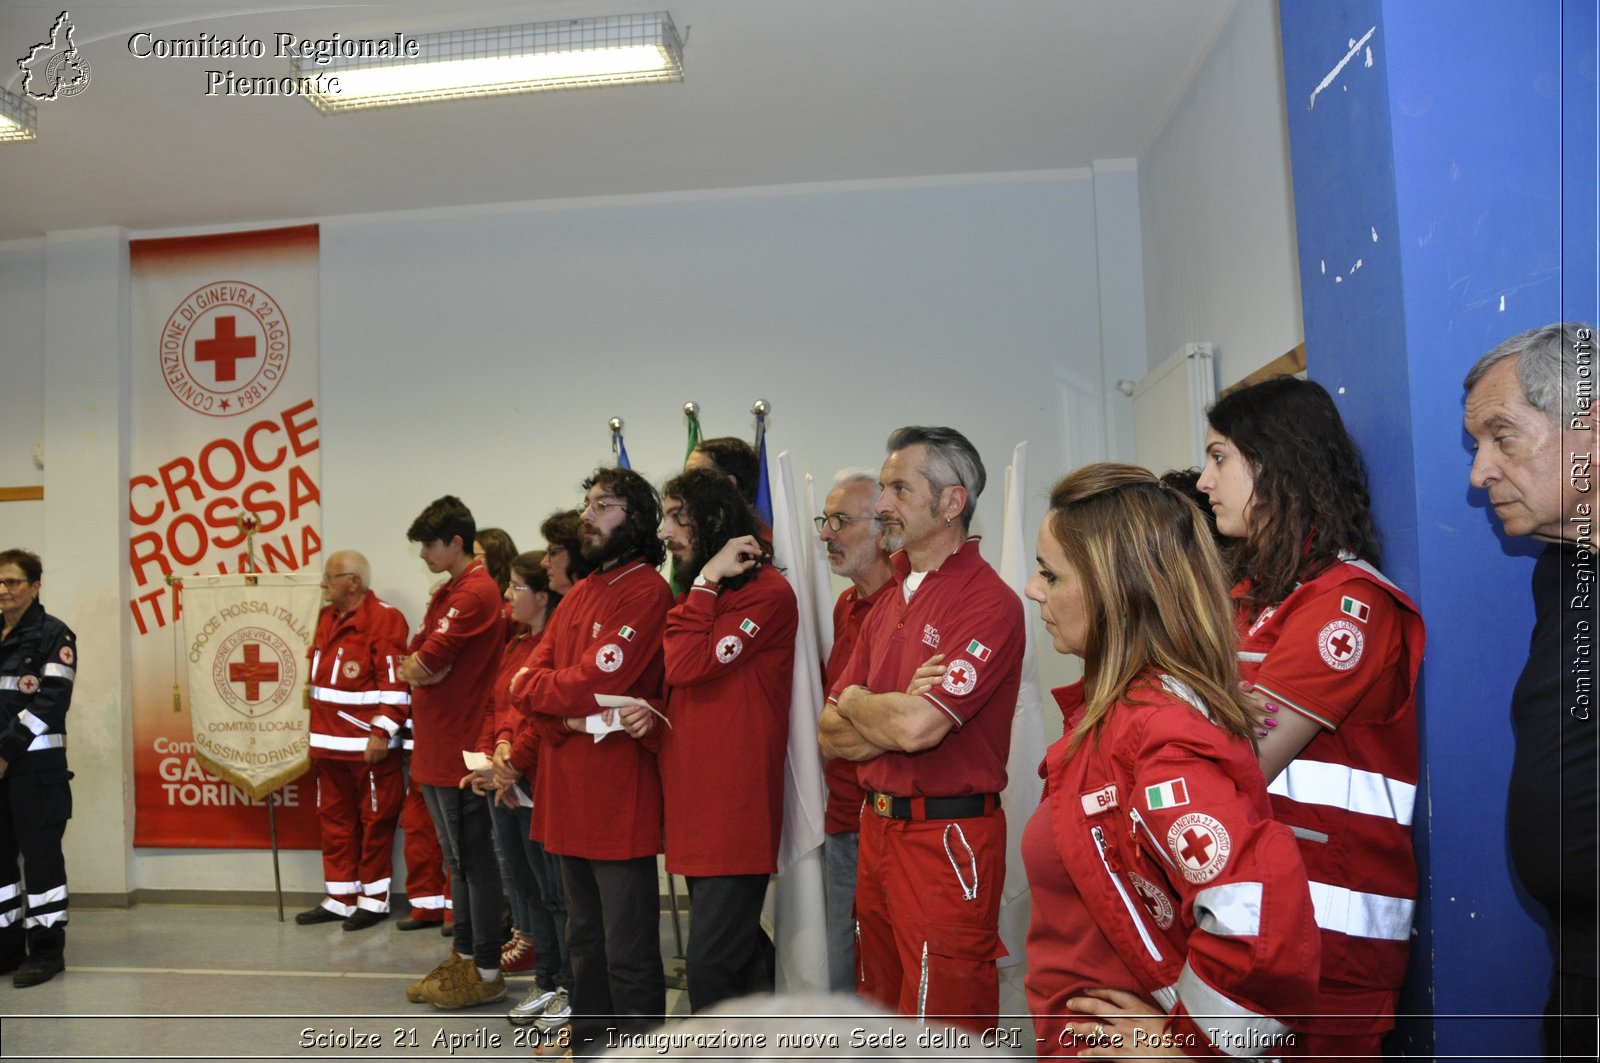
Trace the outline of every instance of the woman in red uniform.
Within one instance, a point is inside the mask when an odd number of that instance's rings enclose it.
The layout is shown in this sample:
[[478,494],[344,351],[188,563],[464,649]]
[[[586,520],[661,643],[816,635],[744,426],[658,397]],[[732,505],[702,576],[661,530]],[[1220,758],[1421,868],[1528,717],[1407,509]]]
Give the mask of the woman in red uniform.
[[1038,570],[1027,585],[1058,651],[1083,658],[1084,680],[1054,692],[1065,716],[1065,736],[1046,753],[1044,798],[1025,829],[1022,850],[1033,899],[1025,984],[1041,1056],[1284,1055],[1296,1051],[1291,1018],[1307,1010],[1315,991],[1319,948],[1305,874],[1290,830],[1272,820],[1251,737],[1251,703],[1239,690],[1224,571],[1202,516],[1193,504],[1142,468],[1110,464],[1087,466],[1058,482],[1037,540]]
[[1260,758],[1276,817],[1295,831],[1309,878],[1323,945],[1323,978],[1302,1046],[1318,1056],[1376,1056],[1393,1018],[1407,959],[1417,879],[1410,832],[1419,763],[1414,688],[1424,644],[1423,622],[1413,603],[1378,570],[1379,554],[1363,463],[1329,394],[1318,384],[1284,376],[1236,391],[1222,398],[1209,413],[1206,466],[1197,486],[1209,496],[1220,533],[1233,541],[1228,553],[1234,576],[1240,669],[1260,710]]

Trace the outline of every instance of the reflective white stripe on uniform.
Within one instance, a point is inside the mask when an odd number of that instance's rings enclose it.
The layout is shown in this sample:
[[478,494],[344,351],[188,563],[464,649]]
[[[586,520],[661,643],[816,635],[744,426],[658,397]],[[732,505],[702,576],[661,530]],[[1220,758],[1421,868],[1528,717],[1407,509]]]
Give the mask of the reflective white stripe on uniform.
[[19,690],[20,676],[0,676],[0,691],[9,690]]
[[28,751],[35,751],[56,748],[64,748],[65,740],[64,735],[58,734],[45,734],[34,738],[27,747]]
[[1409,941],[1415,903],[1414,900],[1356,891],[1328,883],[1309,881],[1317,924],[1320,928],[1354,937],[1399,941]]
[[343,691],[331,688],[314,686],[311,689],[311,697],[316,700],[332,704],[358,705],[379,703],[379,691]]
[[22,910],[20,906],[0,913],[0,928],[5,928],[14,925],[22,915]]
[[369,741],[367,737],[358,736],[354,737],[332,736],[314,733],[309,736],[309,744],[311,748],[336,751],[357,752],[363,751],[368,747]]
[[356,911],[356,906],[338,901],[330,897],[322,902],[321,907],[339,916],[347,918]]
[[1416,786],[1375,773],[1328,762],[1298,759],[1290,762],[1268,786],[1268,793],[1301,803],[1341,808],[1352,812],[1383,817],[1408,827],[1412,824],[1416,790]]
[[378,898],[364,895],[357,897],[356,908],[381,914],[389,912],[389,905],[386,897]]
[[347,895],[357,893],[360,888],[360,883],[356,881],[325,881],[325,891],[331,896]]
[[27,894],[27,901],[29,908],[39,908],[53,903],[67,900],[68,896],[67,888],[64,884],[37,894],[31,893]]
[[384,894],[388,892],[390,887],[391,879],[387,878],[369,883],[363,883],[360,890],[365,894],[374,896]]
[[380,704],[389,705],[408,705],[410,701],[409,693],[402,691],[379,691],[377,700]]
[[68,911],[62,910],[35,915],[30,912],[24,920],[25,927],[51,927],[68,923]]
[[0,888],[0,902],[8,901],[21,895],[20,883],[11,883]]
[[1183,1003],[1186,1011],[1210,1038],[1217,1049],[1226,1055],[1252,1058],[1264,1055],[1263,1049],[1288,1044],[1291,1033],[1289,1027],[1268,1016],[1249,1011],[1207,984],[1186,961],[1178,982],[1178,997]]
[[429,896],[408,897],[408,902],[411,907],[423,910],[443,909],[447,907],[446,899],[441,895],[427,895]]
[[24,709],[18,715],[17,719],[35,735],[44,734],[50,726],[45,721],[38,717],[29,710]]
[[1263,662],[1267,659],[1267,654],[1263,652],[1239,651],[1237,657],[1239,661],[1258,663]]
[[75,678],[75,668],[67,665],[56,663],[46,663],[42,670],[42,676],[46,678],[60,678],[72,682]]
[[1178,1001],[1178,987],[1175,983],[1157,990],[1151,995],[1157,1004],[1166,1012],[1170,1013]]
[[1263,885],[1258,882],[1235,882],[1203,889],[1196,894],[1192,902],[1192,909],[1197,927],[1216,936],[1249,937],[1259,936]]

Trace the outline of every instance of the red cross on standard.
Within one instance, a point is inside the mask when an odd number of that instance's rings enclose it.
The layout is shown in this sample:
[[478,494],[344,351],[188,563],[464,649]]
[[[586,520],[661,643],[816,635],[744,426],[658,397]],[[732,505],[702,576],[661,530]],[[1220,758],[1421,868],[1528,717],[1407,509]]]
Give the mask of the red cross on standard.
[[260,700],[260,688],[262,683],[277,683],[280,677],[280,666],[275,662],[265,662],[260,659],[260,643],[248,642],[243,646],[244,662],[229,663],[229,681],[236,683],[244,683],[246,692],[246,700],[253,702]]
[[195,345],[195,361],[200,362],[210,362],[215,364],[215,379],[217,383],[233,382],[237,381],[237,362],[242,359],[256,357],[256,338],[252,336],[244,337],[235,336],[236,318],[232,314],[214,318],[214,335],[212,339],[197,339]]

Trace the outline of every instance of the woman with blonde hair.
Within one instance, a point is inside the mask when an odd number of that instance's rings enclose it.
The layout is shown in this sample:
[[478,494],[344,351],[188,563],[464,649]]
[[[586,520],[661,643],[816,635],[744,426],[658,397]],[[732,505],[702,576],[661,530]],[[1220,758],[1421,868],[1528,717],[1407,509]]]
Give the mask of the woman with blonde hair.
[[1293,1055],[1293,1018],[1307,1009],[1315,993],[1320,948],[1306,878],[1292,833],[1272,819],[1252,740],[1252,704],[1239,688],[1225,577],[1216,547],[1197,507],[1145,469],[1103,463],[1082,468],[1056,484],[1037,540],[1038,569],[1027,586],[1058,652],[1083,658],[1084,679],[1054,692],[1064,714],[1064,736],[1046,753],[1044,798],[1025,829],[1022,850],[1033,897],[1025,986],[1042,1056]]

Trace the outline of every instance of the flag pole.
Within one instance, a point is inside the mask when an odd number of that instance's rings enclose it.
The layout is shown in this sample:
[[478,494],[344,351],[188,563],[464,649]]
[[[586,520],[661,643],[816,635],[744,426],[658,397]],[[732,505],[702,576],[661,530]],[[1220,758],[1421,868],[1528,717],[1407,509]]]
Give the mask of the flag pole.
[[[266,805],[268,816],[277,916],[280,923],[285,922],[280,860],[280,851],[276,817],[278,798],[277,790],[267,793]],[[260,526],[258,514],[241,512],[237,519],[238,526],[245,536],[247,550],[245,555],[246,583],[253,586],[258,582],[254,577],[259,574],[254,547],[255,535]]]

